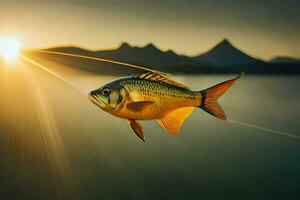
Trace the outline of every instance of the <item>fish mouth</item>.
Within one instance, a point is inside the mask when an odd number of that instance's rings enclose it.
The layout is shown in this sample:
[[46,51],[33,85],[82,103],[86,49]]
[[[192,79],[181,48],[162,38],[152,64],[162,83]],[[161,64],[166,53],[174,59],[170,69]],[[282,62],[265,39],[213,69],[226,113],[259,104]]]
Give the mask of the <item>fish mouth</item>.
[[103,108],[106,106],[104,104],[97,95],[94,95],[93,92],[91,92],[88,97],[90,101],[96,105],[97,106],[101,108]]

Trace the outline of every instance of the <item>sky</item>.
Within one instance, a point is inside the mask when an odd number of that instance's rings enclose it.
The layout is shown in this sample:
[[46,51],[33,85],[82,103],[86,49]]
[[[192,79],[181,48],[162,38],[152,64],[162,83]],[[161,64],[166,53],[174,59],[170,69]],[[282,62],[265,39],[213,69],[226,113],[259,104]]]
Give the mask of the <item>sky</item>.
[[51,46],[68,45],[75,45],[94,50],[116,48],[123,42],[127,42],[135,46],[143,46],[151,42],[163,50],[171,49],[180,54],[186,54],[192,56],[202,53],[210,49],[224,38],[228,38],[233,44],[247,53],[259,58],[268,59],[278,55],[285,56],[300,57],[300,0],[253,0],[249,1],[233,0],[101,0],[0,0],[0,38],[7,37],[15,37],[19,39],[24,47],[42,48]]

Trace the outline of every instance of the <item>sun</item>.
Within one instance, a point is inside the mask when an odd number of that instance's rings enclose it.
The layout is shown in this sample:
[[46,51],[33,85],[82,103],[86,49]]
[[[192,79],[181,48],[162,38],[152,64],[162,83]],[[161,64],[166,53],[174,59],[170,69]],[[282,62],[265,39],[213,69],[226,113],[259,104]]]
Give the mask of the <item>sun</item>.
[[20,45],[19,41],[15,38],[2,38],[4,39],[0,39],[0,56],[3,57],[4,60],[8,61],[15,60],[17,57],[19,53],[20,49]]

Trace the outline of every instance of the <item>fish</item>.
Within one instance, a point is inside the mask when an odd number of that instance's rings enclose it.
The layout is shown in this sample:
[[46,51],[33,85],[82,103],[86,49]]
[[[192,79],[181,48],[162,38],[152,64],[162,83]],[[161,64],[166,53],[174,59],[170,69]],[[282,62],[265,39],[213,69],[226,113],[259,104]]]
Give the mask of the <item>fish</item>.
[[97,89],[90,92],[89,97],[90,101],[104,111],[109,113],[114,116],[127,120],[128,124],[131,129],[141,140],[145,142],[144,132],[142,126],[136,121],[141,120],[156,120],[161,127],[168,133],[172,135],[178,134],[184,122],[196,107],[205,111],[211,115],[222,120],[226,120],[226,116],[221,106],[217,100],[233,85],[235,81],[241,77],[242,73],[238,76],[232,79],[223,82],[203,90],[196,91],[192,90],[187,86],[173,80],[164,74],[153,72],[142,72],[127,77],[123,77],[106,84]]

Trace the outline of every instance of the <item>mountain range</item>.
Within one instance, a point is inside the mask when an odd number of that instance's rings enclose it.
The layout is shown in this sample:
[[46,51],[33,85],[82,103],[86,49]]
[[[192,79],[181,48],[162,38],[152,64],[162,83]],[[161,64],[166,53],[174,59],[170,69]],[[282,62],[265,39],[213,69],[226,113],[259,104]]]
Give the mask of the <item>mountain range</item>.
[[[180,55],[171,50],[163,51],[151,43],[143,47],[132,46],[127,43],[122,43],[117,49],[92,51],[74,46],[68,46],[49,48],[45,50],[77,54],[120,61],[147,67],[172,73],[236,73],[242,71],[250,73],[300,73],[300,60],[284,57],[277,57],[269,61],[265,61],[251,56],[234,46],[228,39],[224,39],[214,47],[202,54],[192,57],[184,55]],[[75,65],[82,68],[81,64],[88,64],[91,66],[88,70],[97,71],[104,74],[115,74],[118,70],[104,67],[108,64],[100,63],[89,63],[77,60],[75,63],[70,60],[62,59],[55,56],[48,56],[50,58],[60,62],[64,62],[64,64]],[[124,71],[131,71],[129,68]]]
[[275,57],[268,62],[275,63],[300,63],[300,58],[298,59],[290,57],[284,56],[279,56]]

